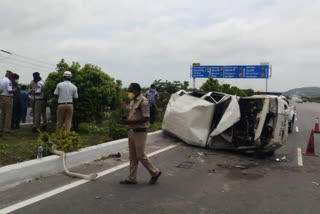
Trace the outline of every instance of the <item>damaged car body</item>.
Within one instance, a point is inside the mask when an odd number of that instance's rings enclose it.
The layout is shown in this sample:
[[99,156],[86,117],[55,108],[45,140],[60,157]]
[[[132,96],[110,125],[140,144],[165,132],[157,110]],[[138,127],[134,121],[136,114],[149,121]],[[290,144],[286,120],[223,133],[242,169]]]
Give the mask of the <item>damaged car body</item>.
[[262,152],[271,154],[285,143],[288,137],[288,104],[282,99],[277,96],[267,95],[256,95],[249,97],[241,97],[215,92],[188,92],[181,90],[172,95],[168,104],[163,120],[162,129],[176,136],[188,144],[214,149],[241,150],[247,152]]

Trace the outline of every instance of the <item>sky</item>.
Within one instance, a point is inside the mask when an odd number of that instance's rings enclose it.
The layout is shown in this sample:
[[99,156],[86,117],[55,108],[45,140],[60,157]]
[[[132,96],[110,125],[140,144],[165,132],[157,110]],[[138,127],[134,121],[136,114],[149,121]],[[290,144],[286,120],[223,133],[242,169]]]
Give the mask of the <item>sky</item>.
[[[113,78],[121,80],[126,87],[131,82],[137,82],[144,86],[148,86],[155,80],[190,81],[191,87],[190,66],[194,61],[206,65],[258,65],[262,62],[269,62],[272,66],[272,75],[268,82],[268,91],[285,91],[297,87],[320,86],[320,75],[318,74],[320,50],[320,0],[196,0],[163,0],[159,1],[143,0],[120,0],[114,1],[88,0],[0,0],[0,50],[11,51],[11,55],[0,51],[0,78],[9,69],[19,74],[21,83],[29,83],[32,78],[32,72],[39,71],[44,79],[53,70],[62,57],[69,64],[76,60],[82,65],[89,63],[98,66]],[[243,89],[248,88],[262,91],[266,90],[266,80],[250,79],[218,79],[221,84],[231,84]],[[196,79],[196,87],[200,87],[206,79]]]

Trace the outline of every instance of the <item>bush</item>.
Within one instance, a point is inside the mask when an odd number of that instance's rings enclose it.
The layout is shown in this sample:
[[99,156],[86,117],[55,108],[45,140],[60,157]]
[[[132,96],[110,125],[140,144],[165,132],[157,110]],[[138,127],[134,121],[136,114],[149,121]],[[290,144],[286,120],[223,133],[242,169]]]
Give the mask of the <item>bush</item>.
[[103,122],[98,124],[90,123],[81,123],[79,126],[79,130],[82,132],[88,133],[90,135],[95,135],[109,137],[113,139],[114,140],[123,138],[127,137],[128,127],[122,124],[119,124],[119,120],[125,115],[125,111],[123,109],[120,109],[109,112],[104,113]]
[[59,150],[68,153],[66,152],[71,152],[79,150],[82,146],[82,141],[79,134],[73,131],[72,132],[68,131],[61,130],[59,131],[54,133],[40,132],[40,134],[37,140],[36,149],[42,144],[44,149],[43,153],[44,157],[52,154],[51,148],[52,146],[53,145],[48,142],[54,142],[57,146],[57,150]]
[[87,64],[81,68],[80,63],[75,62],[70,66],[62,60],[57,66],[58,70],[57,72],[50,73],[46,81],[45,93],[48,100],[50,100],[50,105],[52,117],[54,122],[56,116],[57,100],[53,94],[57,84],[63,80],[63,72],[67,70],[72,72],[73,76],[71,82],[77,86],[79,98],[74,106],[73,124],[75,129],[77,129],[80,122],[94,122],[98,123],[102,122],[104,112],[109,109],[117,109],[121,104],[121,81],[116,81],[98,67],[90,64]]

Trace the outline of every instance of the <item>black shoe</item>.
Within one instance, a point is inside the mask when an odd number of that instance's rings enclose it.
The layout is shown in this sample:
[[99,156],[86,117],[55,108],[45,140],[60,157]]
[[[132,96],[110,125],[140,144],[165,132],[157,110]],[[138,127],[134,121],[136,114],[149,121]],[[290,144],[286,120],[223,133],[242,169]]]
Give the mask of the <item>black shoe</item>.
[[156,183],[158,179],[161,175],[162,174],[160,170],[156,176],[152,176],[149,182],[149,184],[155,184]]
[[127,180],[124,180],[120,181],[120,184],[137,184],[137,182],[136,181],[132,181],[125,179]]

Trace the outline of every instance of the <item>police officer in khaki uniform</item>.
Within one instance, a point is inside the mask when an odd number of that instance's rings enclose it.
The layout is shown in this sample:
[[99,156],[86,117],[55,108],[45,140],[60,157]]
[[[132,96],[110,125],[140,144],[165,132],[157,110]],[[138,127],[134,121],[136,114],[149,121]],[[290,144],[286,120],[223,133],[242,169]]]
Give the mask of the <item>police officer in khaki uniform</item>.
[[33,80],[36,78],[41,75],[38,73],[40,72],[34,72],[33,75],[33,79],[30,83],[29,88],[30,99],[29,100],[30,107],[32,108],[33,118],[33,123],[35,120],[34,114],[35,110],[35,94],[32,92],[35,92],[37,88],[37,83]]
[[31,92],[34,96],[35,98],[34,109],[34,113],[33,132],[36,132],[39,127],[40,129],[41,117],[42,117],[43,124],[42,129],[45,130],[46,130],[47,122],[46,112],[47,102],[44,96],[44,82],[41,78],[40,75],[34,75],[34,81],[37,85],[35,92],[33,89]]
[[141,88],[139,84],[135,83],[131,83],[128,90],[128,97],[132,100],[130,104],[130,111],[127,118],[120,121],[123,124],[129,125],[128,139],[130,162],[130,170],[128,178],[124,180],[120,181],[120,184],[137,184],[136,178],[137,174],[137,169],[139,161],[143,164],[144,167],[148,170],[151,175],[151,180],[150,178],[149,184],[155,184],[162,172],[152,164],[148,158],[145,153],[145,148],[147,136],[147,130],[150,113],[148,100],[141,93]]
[[2,132],[7,133],[11,133],[11,123],[12,117],[13,101],[12,97],[15,90],[16,89],[12,89],[12,87],[13,73],[10,71],[8,69],[4,78],[0,80],[0,89],[1,93],[0,98],[0,106],[1,110],[0,117],[0,136],[2,136]]
[[73,98],[77,99],[78,98],[77,87],[73,84],[70,82],[72,75],[73,74],[69,71],[65,71],[63,75],[64,79],[64,82],[59,83],[56,88],[54,92],[54,95],[59,96],[58,100],[57,117],[56,131],[60,130],[63,126],[64,124],[64,130],[70,131],[72,122],[72,117],[74,108],[73,107]]

